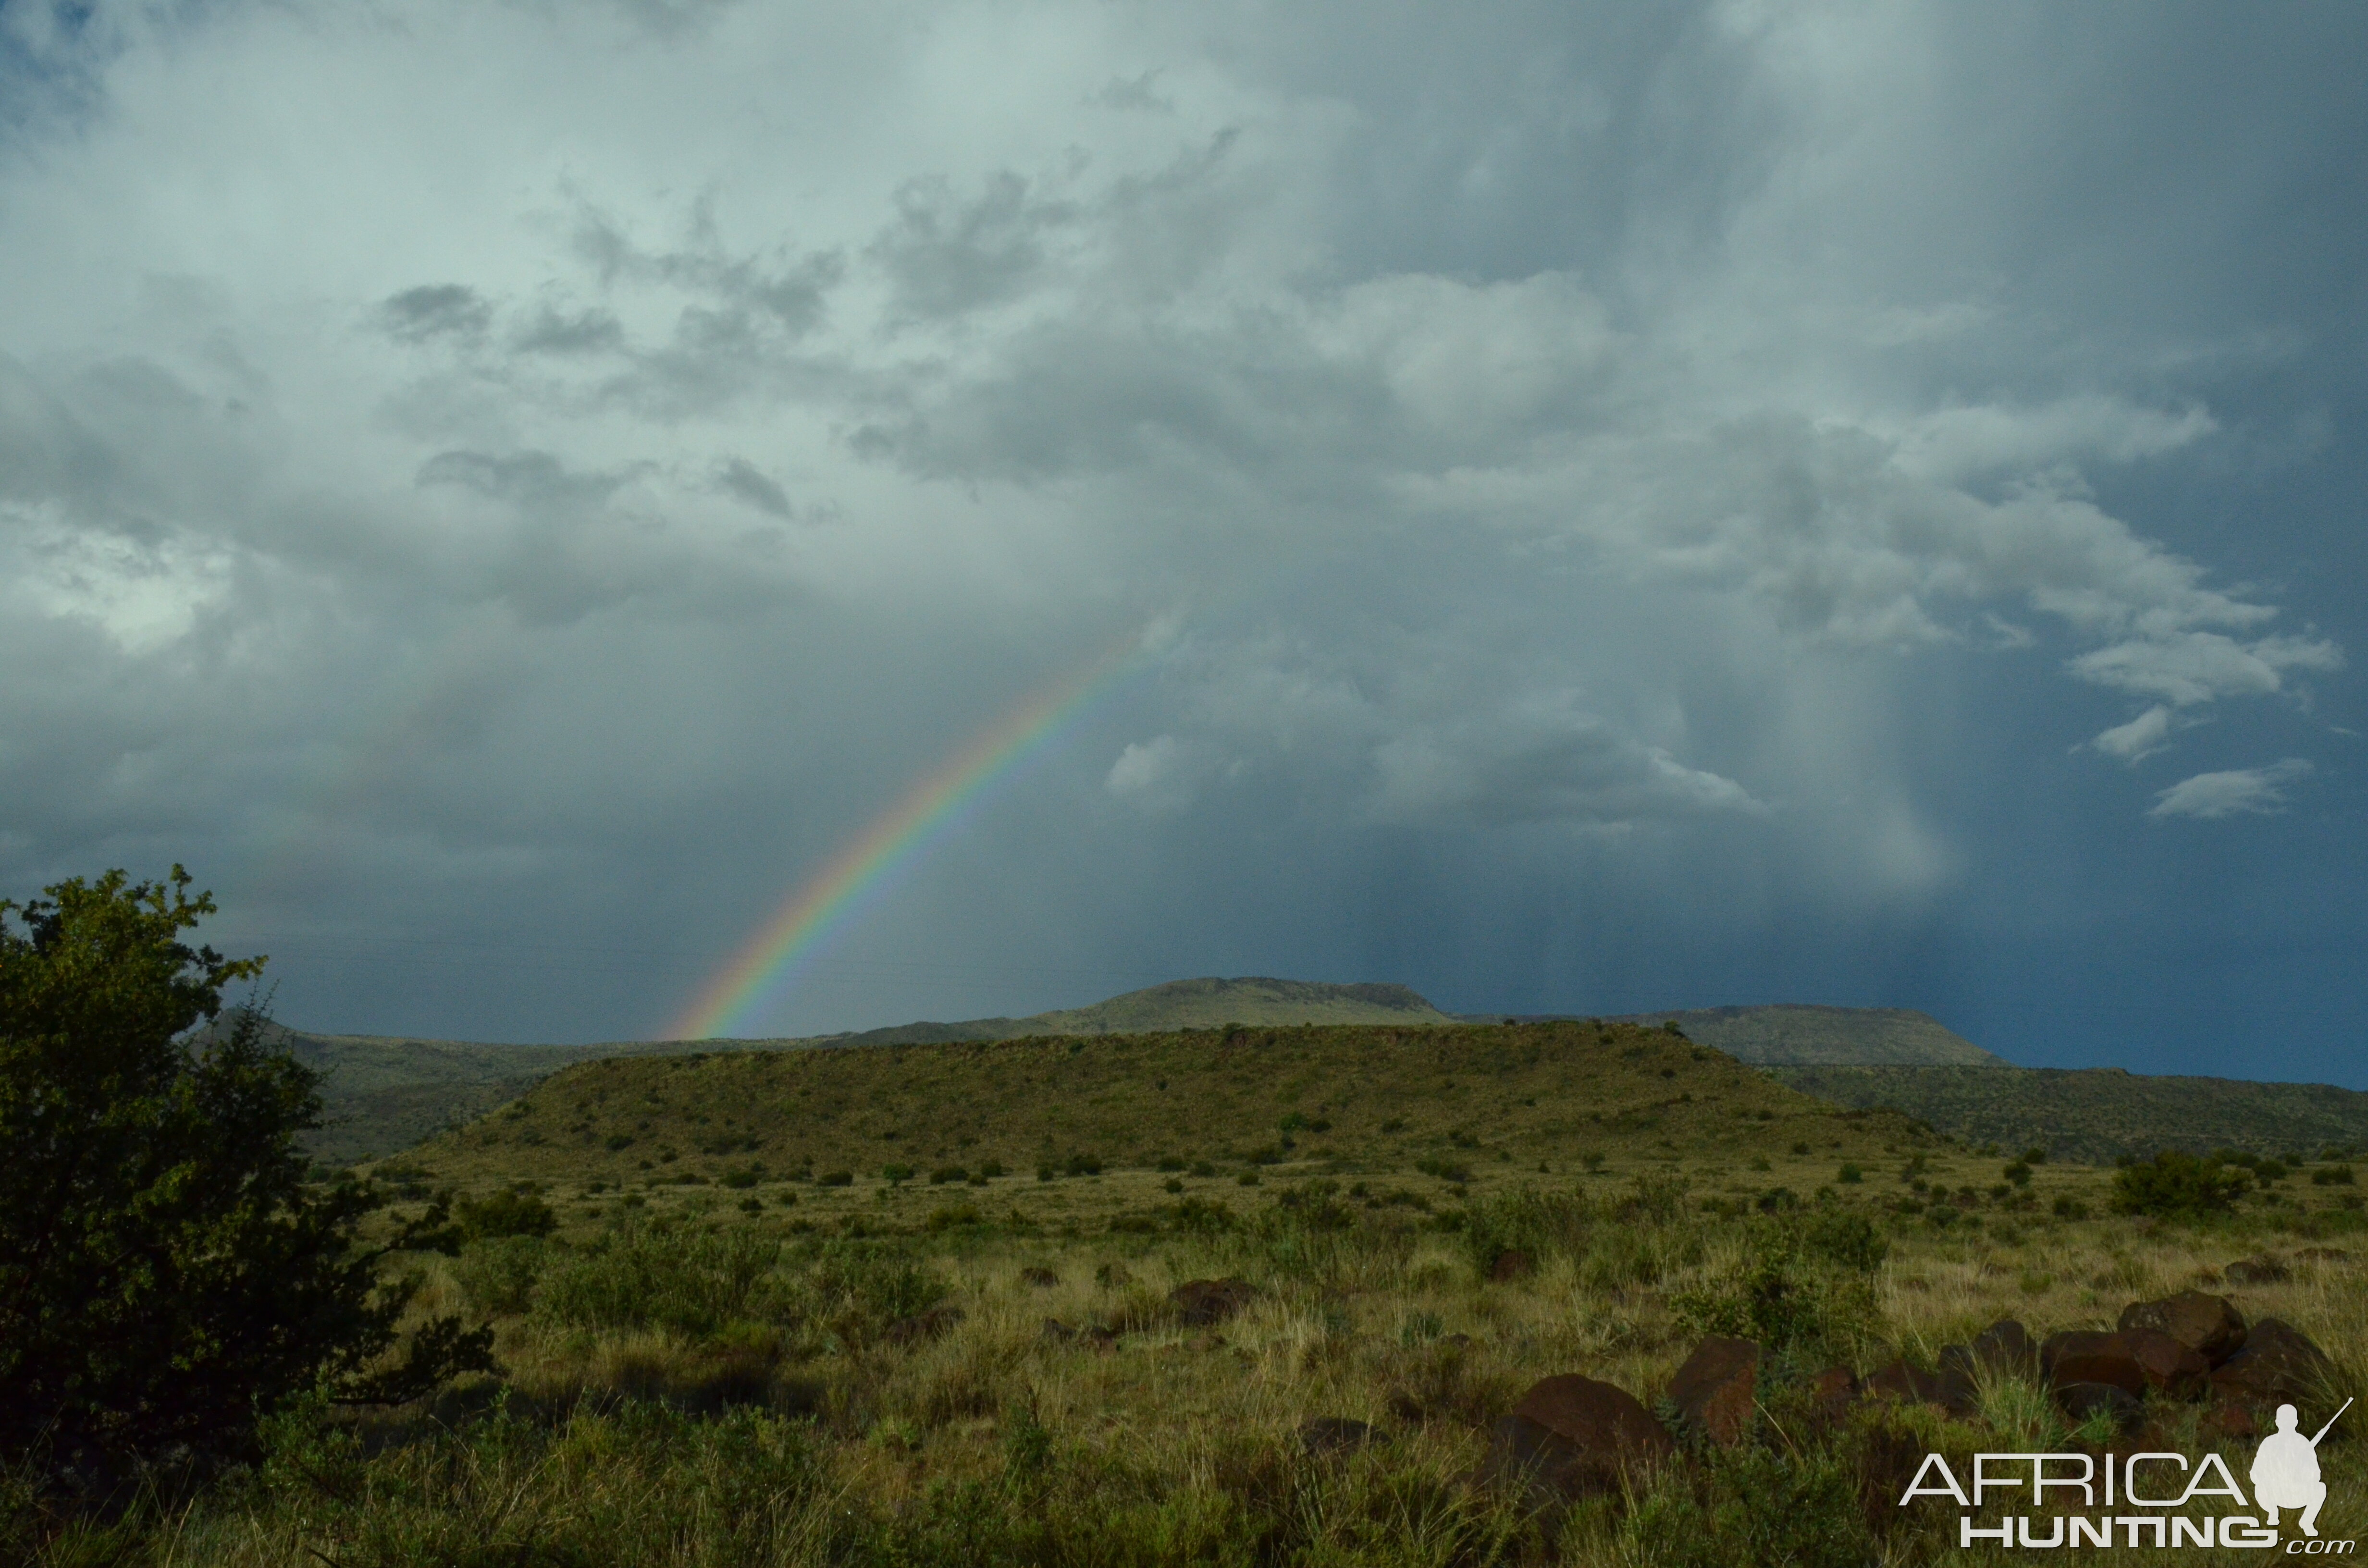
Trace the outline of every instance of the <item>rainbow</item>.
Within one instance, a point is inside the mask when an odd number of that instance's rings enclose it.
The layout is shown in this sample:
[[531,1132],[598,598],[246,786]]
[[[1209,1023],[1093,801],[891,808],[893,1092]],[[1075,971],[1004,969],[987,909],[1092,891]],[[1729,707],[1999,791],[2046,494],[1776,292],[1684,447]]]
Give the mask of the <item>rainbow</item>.
[[917,783],[798,887],[725,965],[710,977],[667,1030],[667,1039],[698,1040],[723,1037],[734,1032],[797,980],[835,933],[847,927],[908,869],[964,824],[1022,764],[1047,746],[1129,673],[1144,640],[1131,631],[1120,643],[1028,699]]

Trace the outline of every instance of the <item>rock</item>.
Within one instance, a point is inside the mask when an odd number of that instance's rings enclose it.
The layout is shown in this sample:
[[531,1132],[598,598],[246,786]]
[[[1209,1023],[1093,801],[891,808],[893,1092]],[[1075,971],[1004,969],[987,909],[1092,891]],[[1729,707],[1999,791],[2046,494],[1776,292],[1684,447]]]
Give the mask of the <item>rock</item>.
[[2250,1411],[2242,1404],[2220,1396],[2199,1418],[2197,1428],[2198,1437],[2204,1441],[2251,1439],[2260,1436],[2260,1428]]
[[1859,1380],[1851,1369],[1846,1367],[1835,1366],[1819,1372],[1810,1381],[1809,1394],[1813,1407],[1821,1418],[1830,1423],[1838,1423],[1846,1418],[1850,1408],[1859,1397]]
[[2224,1297],[2189,1290],[2153,1301],[2133,1302],[2123,1310],[2117,1324],[2122,1332],[2144,1329],[2163,1334],[2202,1357],[2208,1364],[2215,1367],[2244,1346],[2248,1327],[2240,1312]]
[[2232,1283],[2261,1285],[2285,1282],[2291,1278],[2291,1271],[2283,1261],[2265,1255],[2227,1264],[2222,1271],[2226,1279]]
[[1041,1266],[1030,1266],[1021,1269],[1019,1277],[1021,1283],[1038,1289],[1054,1288],[1060,1283],[1059,1277],[1053,1269]]
[[2344,1248],[2317,1245],[2299,1248],[2294,1255],[2297,1259],[2317,1262],[2350,1262],[2353,1255]]
[[1974,1366],[1993,1375],[2035,1378],[2039,1369],[2038,1348],[2023,1324],[2018,1320],[2001,1318],[1976,1335],[1969,1347]]
[[908,1346],[939,1337],[965,1317],[960,1307],[949,1302],[939,1304],[913,1316],[891,1324],[882,1333],[882,1338],[887,1344]]
[[2049,1335],[2041,1347],[2041,1365],[2047,1381],[2059,1388],[2071,1383],[2100,1383],[2118,1388],[2134,1399],[2142,1396],[2148,1385],[2148,1379],[2128,1342],[2120,1334],[2088,1331],[2065,1331]]
[[1112,1354],[1118,1349],[1120,1335],[1110,1327],[1096,1324],[1081,1330],[1076,1336],[1076,1343],[1098,1354]]
[[1378,1434],[1369,1423],[1346,1417],[1326,1416],[1310,1419],[1299,1427],[1298,1434],[1303,1449],[1312,1457],[1321,1458],[1349,1453],[1362,1449],[1378,1440]]
[[1247,1280],[1230,1278],[1188,1281],[1176,1287],[1167,1297],[1185,1326],[1207,1327],[1232,1318],[1258,1294],[1255,1287]]
[[1938,1372],[1928,1372],[1909,1365],[1902,1358],[1897,1358],[1867,1377],[1861,1391],[1869,1397],[1934,1404],[1957,1415],[1971,1414],[1977,1406],[1979,1397],[1969,1376],[1958,1367],[1945,1366]]
[[1756,1341],[1718,1335],[1706,1335],[1673,1377],[1667,1395],[1687,1423],[1721,1446],[1733,1446],[1749,1430],[1755,1411],[1756,1380],[1761,1351]]
[[1624,1472],[1674,1457],[1677,1448],[1668,1433],[1638,1400],[1615,1386],[1572,1373],[1546,1378],[1532,1385],[1511,1413],[1491,1427],[1488,1468],[1500,1479],[1522,1484],[1534,1503],[1561,1503],[1584,1495],[1619,1490]]
[[1055,1318],[1048,1317],[1043,1320],[1039,1339],[1047,1344],[1066,1344],[1076,1340],[1077,1331]]
[[2179,1400],[2200,1398],[2208,1390],[2211,1366],[2202,1355],[2165,1333],[2142,1327],[2119,1334],[2144,1373],[2149,1389]]
[[1535,1265],[1528,1253],[1516,1249],[1508,1249],[1497,1254],[1489,1270],[1489,1277],[1492,1281],[1502,1283],[1524,1278],[1535,1273]]
[[2286,1402],[2302,1405],[2315,1398],[2331,1368],[2327,1355],[2306,1335],[2278,1317],[2263,1317],[2252,1324],[2244,1347],[2211,1373],[2211,1385],[2217,1395],[2258,1413]]
[[2084,1422],[2100,1411],[2110,1413],[2119,1432],[2135,1431],[2143,1420],[2143,1406],[2137,1397],[2120,1387],[2107,1383],[2076,1381],[2057,1383],[2054,1392],[2058,1405],[2074,1422]]

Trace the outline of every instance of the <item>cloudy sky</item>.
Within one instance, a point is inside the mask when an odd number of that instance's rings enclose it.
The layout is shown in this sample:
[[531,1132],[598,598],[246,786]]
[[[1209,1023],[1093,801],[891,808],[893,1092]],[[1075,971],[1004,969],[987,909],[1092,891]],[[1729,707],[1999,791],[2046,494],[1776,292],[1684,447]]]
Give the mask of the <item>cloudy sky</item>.
[[2368,13],[2355,6],[983,5],[85,3],[0,4],[0,893],[118,864],[149,875],[183,860],[222,903],[217,944],[271,954],[281,1018],[313,1029],[568,1041],[656,1032],[798,886],[947,758],[1124,643],[1124,669],[840,926],[754,1025],[782,1034],[1042,1008],[1205,972],[1406,982],[1448,1008],[1597,1012],[1784,1000],[1918,1007],[2018,1061],[2325,1079],[2363,1086],[2368,431]]

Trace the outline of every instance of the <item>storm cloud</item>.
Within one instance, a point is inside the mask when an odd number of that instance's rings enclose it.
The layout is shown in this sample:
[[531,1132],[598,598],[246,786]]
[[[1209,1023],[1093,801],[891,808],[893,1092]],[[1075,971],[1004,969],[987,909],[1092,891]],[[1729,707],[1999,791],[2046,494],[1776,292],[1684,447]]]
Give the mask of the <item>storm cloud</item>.
[[0,892],[102,867],[188,863],[225,906],[219,942],[272,951],[283,1017],[314,1028],[544,1040],[653,1030],[800,881],[965,744],[1126,643],[1126,671],[983,794],[963,829],[865,905],[763,1024],[782,1033],[1036,1009],[1190,973],[1404,981],[1451,1008],[1597,1011],[1786,999],[1920,1006],[2009,1057],[2243,1070],[2274,1040],[2284,1071],[2353,1080],[2359,808],[2363,339],[2357,13],[1725,5],[1128,12],[1097,6],[436,7],[394,28],[347,5],[18,6],[1,13],[0,485]]

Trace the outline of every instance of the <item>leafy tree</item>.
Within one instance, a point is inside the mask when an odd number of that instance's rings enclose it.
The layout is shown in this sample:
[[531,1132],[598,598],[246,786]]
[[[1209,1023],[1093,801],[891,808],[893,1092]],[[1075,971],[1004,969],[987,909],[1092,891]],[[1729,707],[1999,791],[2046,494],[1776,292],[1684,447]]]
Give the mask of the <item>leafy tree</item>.
[[34,902],[0,903],[0,1460],[70,1465],[88,1481],[180,1444],[205,1453],[239,1447],[260,1412],[324,1381],[341,1400],[392,1403],[425,1392],[458,1369],[489,1367],[490,1331],[466,1332],[450,1317],[426,1326],[393,1355],[408,1284],[381,1282],[381,1261],[392,1252],[451,1243],[439,1206],[374,1248],[359,1244],[358,1224],[384,1199],[347,1176],[315,1184],[297,1138],[319,1120],[315,1075],[265,1042],[263,1016],[248,1008],[220,1023],[223,987],[258,974],[264,960],[231,960],[180,939],[216,906],[176,865],[168,882],[131,883],[123,871],[57,883]]
[[2175,1217],[2189,1217],[2229,1209],[2253,1181],[2246,1171],[2217,1153],[2202,1158],[2180,1151],[2162,1151],[2150,1161],[2130,1163],[2115,1172],[2111,1206],[2115,1213]]

